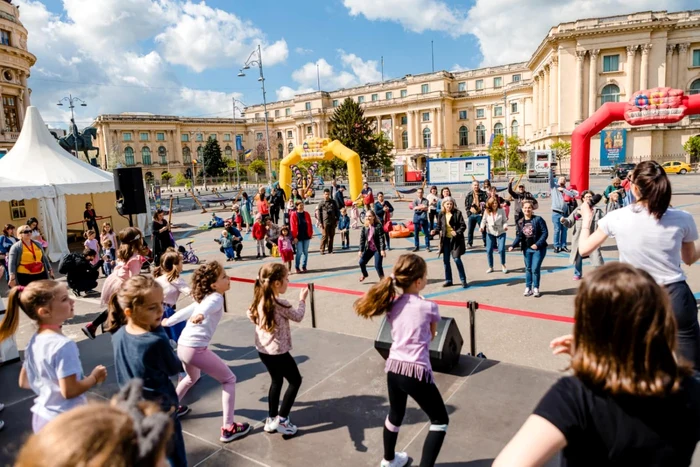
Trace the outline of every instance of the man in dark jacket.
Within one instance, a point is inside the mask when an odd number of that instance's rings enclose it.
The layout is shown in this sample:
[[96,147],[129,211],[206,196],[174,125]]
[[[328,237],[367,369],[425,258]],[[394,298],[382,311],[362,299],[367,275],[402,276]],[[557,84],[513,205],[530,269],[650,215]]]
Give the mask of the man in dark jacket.
[[522,206],[522,202],[526,199],[533,201],[534,205],[534,209],[537,209],[537,202],[532,194],[532,193],[526,191],[524,185],[520,184],[519,183],[515,192],[512,185],[515,179],[513,176],[509,181],[508,187],[508,191],[513,201],[514,221],[517,229],[518,221],[523,217]]
[[419,251],[419,235],[421,230],[423,231],[425,239],[425,246],[427,251],[430,252],[430,238],[428,217],[429,203],[427,199],[423,196],[424,192],[422,188],[417,189],[417,197],[413,203],[414,245],[413,253]]
[[[475,180],[472,184],[472,191],[468,193],[465,199],[465,211],[468,217],[467,222],[468,231],[467,242],[469,248],[473,247],[473,236],[476,226],[481,223],[483,210],[487,199],[487,193],[481,190],[479,182]],[[484,245],[486,245],[486,240],[485,233],[483,233],[482,238]]]
[[320,249],[322,255],[325,255],[326,246],[330,254],[333,254],[333,244],[337,222],[339,217],[339,208],[334,200],[331,199],[330,191],[327,187],[324,191],[324,199],[319,204],[319,223],[321,224],[323,231]]
[[337,186],[336,191],[334,196],[334,200],[338,207],[338,209],[341,209],[345,207],[345,203],[344,194],[345,187],[344,185],[341,185]]
[[[233,249],[236,254],[235,258],[236,262],[241,260],[241,252],[243,247],[242,242],[242,235],[240,231],[234,226],[230,219],[225,220],[225,228],[231,237],[232,245]],[[215,241],[219,241],[216,238]]]
[[284,191],[278,188],[273,187],[271,193],[269,202],[270,206],[270,215],[273,223],[278,224],[279,220],[279,216],[280,210],[283,210],[285,202],[284,197]]
[[97,280],[104,261],[100,259],[96,264],[91,264],[97,254],[93,249],[85,249],[80,257],[76,258],[76,262],[68,269],[66,277],[68,285],[78,297],[81,292],[89,292],[94,290],[98,285]]

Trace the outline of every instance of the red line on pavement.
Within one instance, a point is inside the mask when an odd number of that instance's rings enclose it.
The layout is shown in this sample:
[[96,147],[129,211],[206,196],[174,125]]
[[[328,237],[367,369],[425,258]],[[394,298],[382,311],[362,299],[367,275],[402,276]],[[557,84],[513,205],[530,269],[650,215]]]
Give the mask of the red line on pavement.
[[[543,320],[567,323],[575,323],[574,319],[566,316],[548,314],[495,306],[487,304],[479,303],[479,309],[492,312],[511,315]],[[315,290],[324,291],[349,295],[360,296],[364,294],[360,291],[317,285],[315,285]],[[467,308],[466,302],[443,300],[431,300],[439,305],[461,308]],[[230,277],[231,281],[250,283],[255,283],[254,279],[234,277]],[[290,283],[289,287],[303,288],[308,284],[300,283]]]

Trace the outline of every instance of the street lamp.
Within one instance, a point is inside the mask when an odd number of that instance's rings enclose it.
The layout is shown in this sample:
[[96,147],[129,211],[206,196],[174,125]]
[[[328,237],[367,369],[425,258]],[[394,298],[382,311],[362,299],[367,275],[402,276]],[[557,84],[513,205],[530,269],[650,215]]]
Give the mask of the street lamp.
[[[264,111],[265,133],[266,137],[268,172],[268,179],[271,186],[272,184],[272,170],[268,123],[268,116],[266,104],[265,77],[264,79],[261,46],[258,45],[257,49],[252,52],[246,61],[243,67],[240,71],[237,76],[242,77],[246,76],[243,70],[248,70],[252,66],[258,66],[260,75],[258,80],[262,85],[262,90]],[[253,58],[257,55],[256,59]]]
[[[235,166],[237,174],[237,183],[239,191],[240,189],[240,157],[238,153],[237,142],[237,137],[235,129],[236,119],[236,109],[243,115],[244,109],[236,106],[236,100],[233,96],[233,130],[234,140]],[[238,103],[243,105],[245,108],[245,104],[239,100]],[[238,76],[245,76],[241,71]],[[241,138],[241,147],[243,147],[243,142]]]
[[[195,158],[199,156],[198,152],[195,152],[195,157],[192,157],[192,153],[191,156],[192,182],[192,189],[194,190],[196,182],[196,175],[195,166],[197,162]],[[192,140],[196,143],[196,134],[202,134],[202,130],[198,128],[198,129],[189,132],[192,136]]]
[[75,103],[79,102],[81,107],[86,107],[87,105],[83,100],[77,97],[73,97],[70,93],[69,96],[61,99],[57,104],[59,106],[63,106],[63,102],[66,101],[69,103],[69,107],[71,111],[71,120],[76,130],[74,135],[75,153],[75,157],[78,157],[77,128],[74,117],[74,111]]

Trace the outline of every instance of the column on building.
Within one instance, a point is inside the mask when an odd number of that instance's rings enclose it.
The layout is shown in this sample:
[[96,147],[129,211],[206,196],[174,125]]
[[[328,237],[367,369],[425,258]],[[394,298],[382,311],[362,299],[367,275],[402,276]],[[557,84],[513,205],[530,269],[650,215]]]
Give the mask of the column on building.
[[676,45],[672,44],[667,44],[666,49],[665,75],[665,83],[662,85],[672,87],[673,79],[673,55]]
[[27,74],[21,71],[20,72],[20,80],[22,87],[24,91],[24,108],[27,109],[31,104],[30,97],[30,93],[27,82]]
[[598,49],[588,50],[589,58],[589,91],[588,114],[589,118],[595,112],[596,108],[598,77],[598,57],[600,50]]
[[559,123],[557,112],[559,107],[558,102],[559,92],[558,88],[559,80],[558,56],[553,56],[550,63],[550,78],[549,82],[550,88],[549,111],[549,121],[550,125],[557,124]]
[[640,71],[640,89],[648,89],[648,65],[649,55],[652,45],[650,44],[644,44],[642,47],[641,70]]
[[441,130],[441,115],[442,113],[440,107],[434,109],[434,113],[435,123],[433,127],[434,129],[434,134],[432,140],[432,145],[437,146],[435,147],[442,145]]
[[638,45],[626,46],[627,54],[626,67],[626,97],[628,101],[632,96],[635,91],[634,86],[634,76],[635,64],[636,52]]
[[3,89],[0,85],[0,130],[5,131],[6,131],[6,123],[4,107],[4,102],[2,97],[3,91]]
[[544,66],[544,75],[543,98],[543,127],[548,128],[550,123],[549,119],[550,97],[550,74],[551,70],[548,64]]
[[686,78],[688,67],[688,50],[690,46],[690,43],[683,43],[678,45],[678,64],[679,62],[678,69],[676,87],[683,90],[686,90]]
[[408,145],[409,149],[415,147],[414,138],[414,127],[413,129],[414,121],[414,111],[410,110],[406,112],[407,118]]
[[545,91],[546,85],[544,77],[545,74],[543,69],[539,71],[540,82],[539,91],[540,92],[539,99],[539,119],[540,127],[542,130],[546,126],[545,117],[544,119],[545,111],[545,106],[546,104],[545,99]]
[[583,75],[584,71],[583,66],[583,61],[586,54],[586,50],[578,50],[574,53],[576,53],[576,116],[576,122],[580,122],[583,121]]
[[540,81],[539,76],[535,75],[534,77],[533,92],[533,103],[534,125],[534,132],[538,131],[540,126],[539,123],[539,113],[538,109],[539,105],[539,91]]
[[391,130],[390,137],[396,151],[400,149],[399,141],[397,141],[397,135],[398,131],[396,127],[397,127],[397,114],[393,113],[392,115],[391,113]]

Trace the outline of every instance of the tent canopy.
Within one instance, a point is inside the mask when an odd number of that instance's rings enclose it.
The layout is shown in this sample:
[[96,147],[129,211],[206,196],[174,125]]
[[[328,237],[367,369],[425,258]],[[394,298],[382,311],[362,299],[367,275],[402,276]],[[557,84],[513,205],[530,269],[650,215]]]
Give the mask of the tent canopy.
[[9,201],[19,199],[31,199],[52,198],[56,197],[56,191],[54,187],[36,184],[29,182],[22,182],[2,177],[0,177],[0,201]]

